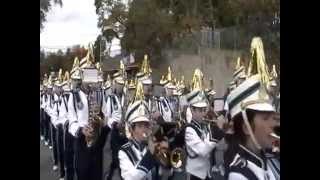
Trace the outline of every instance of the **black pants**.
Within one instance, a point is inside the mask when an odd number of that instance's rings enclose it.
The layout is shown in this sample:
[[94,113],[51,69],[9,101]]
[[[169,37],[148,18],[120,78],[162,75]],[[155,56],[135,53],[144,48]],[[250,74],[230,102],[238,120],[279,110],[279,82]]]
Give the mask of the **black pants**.
[[103,164],[103,149],[107,135],[108,135],[110,129],[108,128],[103,128],[103,129],[97,141],[93,146],[89,148],[87,147],[84,135],[82,134],[80,129],[79,137],[74,139],[75,143],[75,166],[77,177],[78,180],[102,180]]
[[60,123],[57,127],[56,142],[57,146],[58,160],[59,167],[60,173],[60,178],[63,178],[65,176],[64,161],[64,152],[63,135],[63,125],[61,124]]
[[40,135],[43,136],[44,136],[44,112],[42,108],[40,110]]
[[56,137],[57,139],[56,134],[57,129],[56,131],[56,129],[50,121],[51,137],[51,141],[53,149],[53,161],[54,165],[58,165],[58,151]]
[[119,129],[115,128],[111,130],[111,141],[110,139],[112,155],[112,161],[109,170],[107,180],[111,180],[113,176],[115,170],[118,169],[119,169],[120,172],[120,169],[118,155],[118,153],[122,145],[126,143],[128,140],[127,138],[121,135],[120,134]]
[[50,142],[51,140],[50,141],[51,137],[50,122],[50,118],[48,114],[44,111],[43,114],[44,112],[43,117],[43,123],[44,133],[44,137],[46,142]]
[[207,176],[205,179],[201,179],[197,177],[190,174],[190,180],[210,180]]
[[72,135],[68,132],[68,123],[65,124],[64,133],[64,150],[65,170],[66,180],[73,180],[74,178],[74,139]]

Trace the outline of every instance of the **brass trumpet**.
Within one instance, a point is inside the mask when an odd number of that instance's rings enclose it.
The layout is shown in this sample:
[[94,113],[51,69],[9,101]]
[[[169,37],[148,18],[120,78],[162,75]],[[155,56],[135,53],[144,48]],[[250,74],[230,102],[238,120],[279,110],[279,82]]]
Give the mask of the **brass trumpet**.
[[[157,144],[157,145],[154,152],[156,158],[162,166],[167,167],[171,166],[170,165],[170,152],[168,148],[166,147],[162,147],[161,144]],[[156,141],[152,141],[152,143],[160,142],[165,139],[162,131],[164,131],[161,128],[161,134],[156,136],[155,135],[155,133],[153,133],[152,137],[157,137],[156,138]],[[144,133],[143,135],[146,139],[148,136],[148,135]]]
[[178,169],[182,167],[183,167],[186,155],[185,154],[184,150],[182,148],[178,147],[174,149],[173,149],[170,154],[170,163],[172,167]]

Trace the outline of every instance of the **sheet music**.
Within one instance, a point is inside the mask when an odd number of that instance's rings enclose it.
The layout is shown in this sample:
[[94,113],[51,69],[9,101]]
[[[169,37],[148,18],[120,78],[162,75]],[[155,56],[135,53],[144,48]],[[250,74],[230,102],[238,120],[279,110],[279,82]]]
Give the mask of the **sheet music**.
[[98,82],[98,70],[96,69],[84,69],[83,74],[83,82],[95,83]]
[[219,112],[224,110],[224,100],[222,99],[218,99],[214,100],[214,110],[215,112]]

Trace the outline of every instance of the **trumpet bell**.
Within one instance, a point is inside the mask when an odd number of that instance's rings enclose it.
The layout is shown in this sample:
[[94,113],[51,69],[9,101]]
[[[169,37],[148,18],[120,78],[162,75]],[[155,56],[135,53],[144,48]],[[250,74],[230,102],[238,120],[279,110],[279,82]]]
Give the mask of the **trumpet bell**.
[[171,153],[170,158],[170,162],[172,167],[177,169],[181,168],[184,164],[183,161],[184,163],[185,154],[182,148],[175,148]]

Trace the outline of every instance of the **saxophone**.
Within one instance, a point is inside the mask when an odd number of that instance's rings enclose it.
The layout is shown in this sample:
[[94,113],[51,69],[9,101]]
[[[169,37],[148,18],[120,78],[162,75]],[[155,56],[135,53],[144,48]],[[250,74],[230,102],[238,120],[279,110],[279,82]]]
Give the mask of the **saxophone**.
[[88,107],[89,115],[88,124],[90,128],[92,128],[93,135],[89,137],[86,137],[86,139],[87,147],[91,147],[95,144],[101,133],[101,131],[103,124],[103,120],[100,116],[100,113],[101,107],[97,97],[97,92],[95,91],[90,91],[88,97]]

